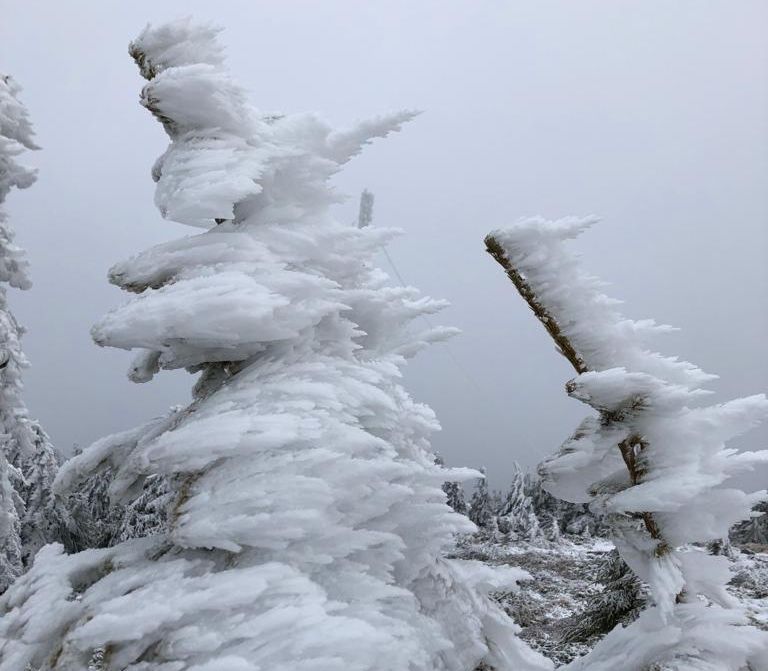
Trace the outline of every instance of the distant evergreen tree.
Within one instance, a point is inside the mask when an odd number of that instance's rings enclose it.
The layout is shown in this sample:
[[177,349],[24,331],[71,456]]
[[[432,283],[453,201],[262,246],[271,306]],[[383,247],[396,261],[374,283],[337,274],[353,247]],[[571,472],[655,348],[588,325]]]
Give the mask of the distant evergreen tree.
[[[488,488],[487,480],[484,476],[477,483],[470,501],[468,515],[470,520],[481,529],[486,530],[491,530],[495,528],[496,524],[496,510],[493,506],[492,500]],[[485,468],[481,468],[481,472],[485,477]]]
[[[466,516],[468,511],[463,488],[461,482],[455,481],[447,481],[443,483],[442,488],[446,495],[446,503],[456,512]],[[373,196],[368,191],[364,191],[361,198],[360,213],[360,222],[367,216],[370,220],[370,216],[373,200]],[[441,466],[445,465],[443,458],[439,453],[435,453],[435,463]],[[361,228],[366,227],[361,224]]]
[[13,485],[11,478],[16,474],[4,456],[0,453],[0,593],[4,592],[8,587],[22,571],[22,553],[20,535],[20,524],[18,511],[22,504]]
[[526,487],[526,478],[519,465],[515,462],[513,466],[512,480],[509,491],[497,513],[499,530],[503,533],[513,533],[517,538],[532,539],[540,535],[541,529],[533,504]]
[[[27,290],[31,285],[24,251],[14,243],[15,234],[8,225],[5,213],[0,209],[0,434],[2,438],[0,461],[0,585],[0,593],[31,562],[37,550],[45,543],[59,540],[71,549],[70,521],[66,510],[51,490],[58,466],[57,457],[48,437],[37,422],[29,417],[22,395],[23,387],[22,372],[29,364],[20,344],[24,330],[10,310],[7,300],[6,286]],[[11,77],[0,75],[0,205],[13,188],[23,189],[32,185],[36,179],[36,171],[17,163],[16,157],[27,149],[37,149],[27,111],[17,98],[20,88]]]
[[730,537],[731,542],[738,544],[753,544],[768,545],[768,501],[763,501],[754,506],[754,511],[762,514],[740,523],[731,528]]
[[456,512],[465,515],[468,513],[468,509],[463,488],[460,482],[445,482],[442,487],[446,495],[448,505]]
[[[607,526],[596,516],[592,513],[587,504],[576,504],[556,498],[543,489],[542,482],[538,477],[528,474],[525,480],[525,488],[537,518],[545,536],[553,541],[563,534],[597,536],[606,534],[608,530]],[[555,532],[553,525],[558,527]]]
[[155,474],[150,476],[145,480],[142,493],[124,509],[123,515],[114,538],[114,542],[121,542],[133,538],[139,538],[151,536],[165,532],[167,524],[169,506],[173,504],[174,498],[167,477]]
[[489,500],[490,506],[494,513],[494,518],[498,518],[498,513],[502,506],[504,499],[503,492],[500,490],[495,489],[489,492]]
[[79,550],[91,548],[102,548],[107,547],[111,544],[122,515],[122,509],[111,504],[108,490],[113,477],[113,470],[109,468],[103,468],[79,482],[77,490],[68,497],[68,505],[72,518],[77,529],[77,546]]
[[80,449],[61,468],[54,486],[57,495],[67,500],[77,532],[77,549],[105,548],[127,539],[153,535],[164,530],[168,506],[172,503],[168,496],[168,479],[163,476],[150,475],[137,487],[122,495],[115,495],[114,490],[121,485],[119,473],[126,454],[142,441],[148,440],[172,426],[180,416],[180,407],[173,407],[168,414],[131,430],[110,435],[97,441],[84,452]]
[[24,504],[24,510],[20,530],[23,550],[22,559],[25,566],[30,566],[38,550],[44,545],[51,542],[61,542],[69,550],[77,549],[78,545],[76,527],[69,511],[62,500],[55,495],[53,485],[59,466],[58,458],[48,437],[37,421],[29,421],[24,436],[32,440],[31,448],[25,457],[21,451],[16,459],[24,478],[19,483],[18,489]]

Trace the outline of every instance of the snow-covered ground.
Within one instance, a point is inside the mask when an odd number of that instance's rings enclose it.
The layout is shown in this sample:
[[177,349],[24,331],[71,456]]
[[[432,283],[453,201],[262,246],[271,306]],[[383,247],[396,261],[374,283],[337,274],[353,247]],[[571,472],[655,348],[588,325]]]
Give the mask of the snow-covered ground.
[[[509,565],[521,568],[530,573],[531,579],[523,583],[518,593],[504,592],[493,595],[522,628],[521,638],[560,665],[587,653],[600,637],[596,635],[580,641],[564,641],[564,636],[583,616],[603,589],[598,576],[614,545],[603,538],[564,537],[555,542],[538,539],[532,542],[477,535],[463,538],[458,543],[457,556],[481,560],[492,565]],[[733,578],[727,589],[747,607],[755,624],[768,631],[768,546],[747,545],[732,548],[732,562]]]
[[763,629],[768,630],[768,546],[749,544],[738,549],[734,548],[733,567],[734,576],[728,587],[730,592],[740,600],[747,608],[753,623]]

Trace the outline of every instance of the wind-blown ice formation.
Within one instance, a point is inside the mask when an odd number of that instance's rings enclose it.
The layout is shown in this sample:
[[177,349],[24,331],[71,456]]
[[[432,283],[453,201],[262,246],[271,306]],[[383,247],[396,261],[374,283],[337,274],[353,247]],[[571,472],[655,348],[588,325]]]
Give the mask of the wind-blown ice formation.
[[387,115],[339,133],[314,116],[259,117],[223,68],[215,29],[185,21],[145,30],[130,48],[147,80],[141,102],[163,123],[172,143],[153,168],[157,205],[166,218],[209,230],[147,250],[110,270],[111,281],[138,296],[102,319],[92,330],[98,344],[139,351],[129,375],[144,382],[163,369],[186,368],[200,373],[191,405],[144,432],[97,444],[65,466],[57,482],[62,492],[101,464],[115,469],[110,493],[115,500],[134,498],[149,476],[167,478],[173,492],[165,533],[71,556],[52,546],[41,552],[33,570],[0,600],[0,670],[17,671],[29,663],[52,669],[84,668],[96,658],[104,669],[143,671],[395,671],[472,670],[483,660],[499,670],[546,669],[552,665],[515,638],[516,625],[483,595],[525,576],[519,571],[495,572],[479,564],[441,559],[454,534],[473,527],[446,505],[442,482],[475,477],[470,470],[449,471],[435,464],[428,437],[439,427],[431,410],[413,401],[399,384],[404,358],[455,331],[441,328],[415,333],[408,326],[445,305],[408,288],[390,286],[372,259],[393,231],[342,224],[331,215],[330,206],[339,199],[327,181],[372,138],[388,136],[414,115],[409,112]]

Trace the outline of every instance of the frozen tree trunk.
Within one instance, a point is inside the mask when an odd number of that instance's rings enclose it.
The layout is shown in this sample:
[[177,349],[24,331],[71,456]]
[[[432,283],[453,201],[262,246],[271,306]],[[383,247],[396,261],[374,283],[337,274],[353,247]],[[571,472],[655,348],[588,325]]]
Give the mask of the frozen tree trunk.
[[[0,670],[86,668],[91,662],[106,670],[194,671],[469,671],[482,662],[500,670],[548,669],[551,665],[516,638],[517,627],[484,594],[520,579],[521,572],[442,558],[457,533],[472,530],[470,521],[448,508],[442,482],[472,479],[474,471],[437,466],[428,440],[438,425],[431,410],[413,401],[399,383],[404,359],[454,332],[450,329],[409,330],[415,320],[444,306],[409,287],[392,287],[372,260],[393,231],[338,222],[329,208],[338,199],[328,180],[372,139],[397,130],[413,113],[387,115],[339,132],[310,114],[266,118],[256,113],[226,71],[214,28],[184,21],[145,30],[129,49],[147,82],[141,101],[165,127],[171,144],[155,165],[156,203],[165,218],[207,230],[145,251],[110,270],[110,281],[138,295],[95,325],[92,336],[101,345],[139,351],[129,375],[143,383],[162,370],[183,368],[199,374],[190,406],[151,426],[95,444],[62,468],[56,488],[67,493],[95,469],[113,468],[109,496],[136,512],[126,540],[114,546],[67,556],[54,546],[45,547],[29,572],[0,601]],[[161,530],[154,525],[156,506],[165,506]]]
[[23,330],[10,310],[7,300],[7,286],[25,290],[31,286],[24,251],[14,244],[14,234],[1,207],[12,188],[23,189],[33,185],[37,172],[18,163],[16,159],[25,149],[37,149],[27,111],[17,98],[20,88],[11,77],[0,75],[0,434],[2,438],[0,453],[0,561],[0,592],[4,591],[11,580],[30,564],[37,550],[46,543],[56,541],[71,543],[68,517],[65,509],[53,494],[52,485],[59,464],[49,438],[37,422],[30,418],[22,396],[23,388],[22,373],[28,363],[21,346]]
[[[755,661],[768,644],[765,634],[746,625],[745,616],[724,591],[729,575],[726,559],[709,555],[691,545],[723,537],[734,522],[749,516],[751,507],[765,492],[748,495],[739,490],[722,486],[730,476],[766,460],[766,452],[737,454],[723,445],[726,440],[749,429],[766,416],[768,401],[761,395],[701,408],[702,384],[712,378],[691,364],[648,350],[647,340],[670,329],[648,320],[630,321],[616,310],[617,302],[602,294],[603,283],[581,269],[577,258],[564,245],[596,220],[571,218],[552,222],[534,217],[486,237],[487,250],[501,266],[578,375],[566,384],[567,393],[591,406],[599,414],[586,418],[556,456],[539,466],[546,490],[573,503],[590,502],[593,509],[606,516],[619,552],[638,577],[649,585],[654,606],[646,611],[628,629],[616,628],[588,655],[568,666],[574,669],[646,668],[653,665],[679,669],[710,667],[736,671]],[[713,628],[721,632],[718,637],[704,634]]]

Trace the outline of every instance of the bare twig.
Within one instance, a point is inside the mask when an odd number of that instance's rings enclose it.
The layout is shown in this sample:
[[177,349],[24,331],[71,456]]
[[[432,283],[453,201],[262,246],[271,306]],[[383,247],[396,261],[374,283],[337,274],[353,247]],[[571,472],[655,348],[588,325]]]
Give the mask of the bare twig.
[[554,341],[558,350],[571,364],[578,374],[589,372],[586,364],[567,337],[563,333],[558,323],[538,301],[533,291],[521,273],[512,266],[502,247],[492,235],[488,235],[485,239],[486,248],[488,252],[504,269],[507,275],[534,313],[537,318],[544,326]]

